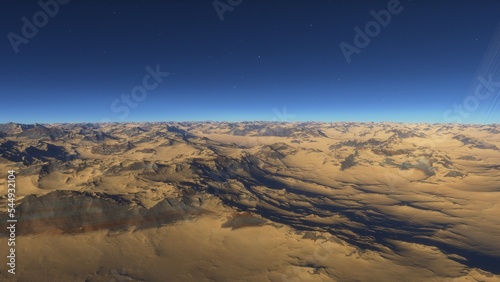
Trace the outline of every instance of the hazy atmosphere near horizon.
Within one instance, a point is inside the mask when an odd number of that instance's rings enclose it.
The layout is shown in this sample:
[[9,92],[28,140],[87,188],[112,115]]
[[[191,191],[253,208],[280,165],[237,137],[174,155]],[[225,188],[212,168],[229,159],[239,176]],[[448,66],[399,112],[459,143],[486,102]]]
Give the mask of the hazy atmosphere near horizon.
[[[498,12],[500,8],[499,1],[400,1],[308,1],[198,1],[190,0],[168,1],[60,1],[58,8],[33,1],[10,1],[0,13],[2,20],[1,30],[5,36],[0,45],[2,55],[0,92],[7,106],[3,108],[0,122],[43,123],[65,122],[136,121],[182,121],[189,120],[242,121],[247,120],[276,121],[375,121],[445,123],[496,123],[500,122],[498,93],[500,89],[499,52],[500,33]],[[149,81],[146,76],[155,73]]]

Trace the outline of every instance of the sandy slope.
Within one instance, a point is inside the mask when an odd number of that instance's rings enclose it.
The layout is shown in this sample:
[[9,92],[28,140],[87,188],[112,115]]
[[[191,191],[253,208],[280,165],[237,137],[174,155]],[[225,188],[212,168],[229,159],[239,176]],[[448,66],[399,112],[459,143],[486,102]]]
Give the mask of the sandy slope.
[[[429,124],[353,123],[208,123],[69,124],[2,127],[15,129],[0,139],[0,184],[2,195],[6,194],[6,170],[16,168],[19,200],[18,269],[15,278],[2,272],[0,277],[15,281],[394,281],[500,281],[500,174],[499,125],[474,126]],[[6,238],[1,237],[0,246],[6,246]],[[6,207],[6,199],[3,195],[0,204]]]

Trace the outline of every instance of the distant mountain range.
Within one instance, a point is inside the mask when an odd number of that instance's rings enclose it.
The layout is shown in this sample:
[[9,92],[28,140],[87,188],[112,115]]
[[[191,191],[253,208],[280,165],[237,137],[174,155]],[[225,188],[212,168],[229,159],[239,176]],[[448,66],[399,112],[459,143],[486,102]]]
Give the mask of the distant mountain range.
[[[28,238],[50,234],[64,237],[99,232],[133,238],[133,234],[175,226],[181,230],[193,220],[218,220],[222,222],[215,230],[230,228],[235,236],[240,229],[266,230],[271,227],[279,236],[297,236],[297,244],[309,244],[309,240],[324,240],[359,250],[359,266],[374,270],[387,263],[399,265],[401,273],[411,273],[412,277],[426,279],[499,277],[500,273],[500,223],[498,204],[500,197],[500,144],[499,125],[369,123],[185,122],[160,123],[44,124],[27,125],[14,123],[0,124],[0,172],[16,169],[19,186],[19,235]],[[355,281],[358,274],[338,271],[335,261],[311,259],[304,253],[297,253],[296,258],[280,261],[277,272],[296,266],[312,268],[311,277]],[[411,258],[419,256],[435,260],[435,266]],[[135,272],[133,276],[148,281],[145,270]],[[227,257],[214,255],[214,260],[231,264]],[[211,267],[198,269],[206,277],[210,277]],[[99,280],[107,275],[96,270],[92,277]],[[173,269],[167,267],[153,270],[168,273]],[[0,205],[6,206],[7,196],[2,196]],[[154,246],[162,238],[150,238]],[[397,277],[389,273],[385,278],[390,280]],[[283,230],[294,230],[289,235]],[[26,261],[38,259],[25,257]],[[350,254],[343,259],[350,261]],[[180,241],[179,245],[191,243]]]

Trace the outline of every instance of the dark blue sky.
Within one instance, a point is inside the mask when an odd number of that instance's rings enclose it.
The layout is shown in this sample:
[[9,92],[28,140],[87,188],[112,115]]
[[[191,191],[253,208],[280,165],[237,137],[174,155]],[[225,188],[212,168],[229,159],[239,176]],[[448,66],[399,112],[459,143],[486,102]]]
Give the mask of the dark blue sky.
[[[222,0],[218,3],[233,3],[232,11],[225,11],[221,20],[211,1],[180,0],[176,1],[93,1],[74,0],[62,5],[44,25],[43,10],[37,1],[10,1],[0,11],[3,38],[0,42],[0,91],[3,105],[0,116],[0,122],[68,122],[193,120],[370,121],[494,123],[500,122],[498,91],[500,87],[499,53],[500,35],[500,0],[461,1],[457,0],[435,1],[400,0],[399,13],[392,14],[390,22],[373,37],[368,45],[350,56],[351,62],[347,61],[339,45],[343,42],[357,48],[354,41],[356,26],[363,30],[374,17],[369,12],[385,10],[398,1],[366,1]],[[31,39],[22,35],[23,16],[32,24],[34,14],[39,23],[38,32]],[[491,76],[488,93],[478,98],[473,90],[480,86],[479,75],[487,80]],[[170,74],[160,76],[158,81],[148,75],[147,66]]]

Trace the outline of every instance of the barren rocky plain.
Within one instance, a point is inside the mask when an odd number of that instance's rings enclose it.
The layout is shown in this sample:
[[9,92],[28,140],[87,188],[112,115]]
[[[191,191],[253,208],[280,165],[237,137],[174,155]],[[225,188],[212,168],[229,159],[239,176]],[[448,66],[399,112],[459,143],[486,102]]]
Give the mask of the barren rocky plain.
[[[1,262],[0,280],[9,281],[500,281],[500,125],[371,123],[179,122],[159,123],[45,124],[30,125],[11,123],[0,125],[0,188]],[[9,170],[16,170],[16,275],[7,273],[7,175]]]

